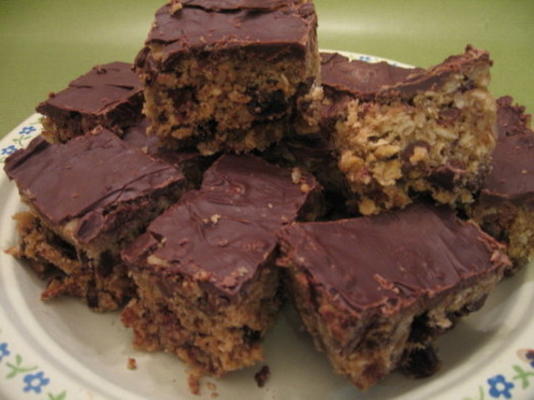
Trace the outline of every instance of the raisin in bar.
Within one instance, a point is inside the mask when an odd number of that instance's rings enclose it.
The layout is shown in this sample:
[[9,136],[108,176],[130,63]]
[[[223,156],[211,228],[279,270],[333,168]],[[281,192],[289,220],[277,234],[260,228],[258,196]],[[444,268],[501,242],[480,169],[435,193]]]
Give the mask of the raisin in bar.
[[499,134],[495,151],[493,155],[492,169],[481,191],[478,201],[469,210],[470,216],[481,225],[484,230],[499,240],[508,244],[507,253],[514,263],[516,269],[526,264],[534,254],[534,134],[530,127],[530,115],[525,113],[524,107],[513,105],[513,98],[506,96],[498,99],[498,130]]
[[249,366],[262,359],[260,340],[273,320],[280,303],[279,272],[274,266],[277,246],[276,234],[282,227],[298,218],[309,219],[315,217],[318,211],[318,187],[312,177],[303,175],[296,179],[290,171],[269,164],[255,157],[225,155],[206,171],[200,191],[187,192],[178,203],[152,222],[145,233],[123,252],[123,257],[138,288],[139,298],[132,300],[122,313],[123,323],[134,330],[134,345],[138,348],[151,351],[163,350],[176,355],[190,365],[199,373],[220,376],[230,371]]
[[141,151],[125,143],[112,132],[103,129],[97,132],[75,138],[64,144],[50,144],[39,136],[31,142],[27,149],[18,151],[8,158],[4,167],[7,174],[17,185],[22,199],[30,208],[30,212],[17,215],[18,227],[22,242],[11,252],[17,256],[28,259],[35,269],[50,276],[49,284],[42,297],[48,299],[63,294],[82,297],[92,309],[101,311],[115,309],[123,305],[133,294],[134,288],[125,268],[120,261],[119,251],[145,228],[150,221],[178,199],[187,184],[182,173],[172,165],[152,158]]
[[472,202],[472,192],[479,189],[489,165],[491,153],[495,145],[496,104],[488,89],[490,67],[492,63],[487,52],[468,46],[464,54],[449,57],[442,63],[428,70],[393,66],[384,62],[372,63],[349,59],[339,54],[322,54],[322,73],[323,95],[316,94],[300,104],[309,124],[319,126],[322,134],[328,137],[336,151],[337,164],[347,181],[355,207],[364,215],[375,214],[387,209],[405,207],[420,193],[428,193],[438,202],[452,205]]
[[433,338],[454,326],[456,318],[479,309],[510,263],[500,244],[479,229],[475,224],[457,219],[449,209],[417,204],[402,210],[376,216],[325,222],[296,223],[284,229],[280,235],[282,256],[278,263],[288,269],[290,292],[304,324],[313,337],[316,347],[326,353],[335,371],[348,377],[352,383],[361,389],[369,388],[397,367],[419,376],[427,376],[435,371],[439,363],[432,346]]
[[132,70],[132,64],[121,62],[114,62],[93,67],[90,71],[71,82],[67,88],[57,93],[52,93],[47,100],[38,105],[37,111],[44,115],[43,122],[43,135],[49,141],[54,143],[67,141],[76,136],[82,135],[100,125],[120,135],[122,134],[124,129],[136,123],[142,117],[143,91],[141,82],[137,76]]
[[219,2],[204,0],[172,1],[158,10],[144,49],[138,55],[135,65],[145,85],[145,113],[151,121],[151,132],[158,135],[171,147],[194,145],[205,155],[224,150],[240,152],[263,148],[283,137],[287,132],[289,121],[294,116],[297,97],[306,93],[318,75],[319,63],[316,35],[317,19],[312,2],[299,0],[251,2],[238,0]]

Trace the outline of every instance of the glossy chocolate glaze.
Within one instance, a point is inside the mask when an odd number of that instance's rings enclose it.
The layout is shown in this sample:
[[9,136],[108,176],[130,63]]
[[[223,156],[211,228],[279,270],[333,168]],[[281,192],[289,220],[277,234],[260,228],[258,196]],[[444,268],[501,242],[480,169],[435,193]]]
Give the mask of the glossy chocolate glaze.
[[[66,89],[52,95],[46,100],[38,105],[37,111],[52,118],[72,118],[71,112],[86,115],[90,115],[97,118],[102,118],[108,113],[113,113],[120,105],[124,108],[116,118],[135,118],[141,115],[141,109],[143,96],[141,83],[136,75],[132,70],[132,65],[124,62],[115,62],[93,67],[90,72],[72,81]],[[128,121],[117,121],[119,125],[125,125]]]
[[127,143],[133,146],[141,149],[148,154],[152,155],[156,155],[160,150],[160,141],[158,137],[154,135],[149,135],[147,131],[149,127],[150,123],[148,119],[144,118],[132,126],[127,128],[122,139]]
[[[256,48],[259,53],[273,50],[272,57],[282,54],[292,53],[304,56],[309,46],[310,32],[316,29],[317,19],[312,3],[297,4],[296,2],[286,2],[285,6],[281,6],[279,1],[253,2],[232,1],[218,2],[196,0],[198,1],[184,1],[181,8],[177,10],[172,4],[167,4],[157,11],[155,21],[146,41],[147,46],[154,45],[158,47],[158,55],[149,57],[151,63],[158,62],[160,71],[171,67],[175,57],[192,52],[208,52],[245,47]],[[145,64],[149,52],[147,47],[141,51],[135,64],[140,67]]]
[[132,146],[137,147],[147,154],[165,161],[173,165],[178,168],[182,168],[185,163],[196,160],[200,162],[208,158],[203,156],[197,151],[192,150],[188,151],[183,150],[181,151],[172,150],[162,146],[158,137],[154,135],[150,135],[146,132],[149,126],[149,121],[145,118],[134,125],[126,129],[122,138],[125,142]]
[[[145,233],[123,252],[123,260],[135,269],[146,269],[163,274],[185,274],[230,296],[238,293],[243,284],[252,279],[260,268],[270,262],[277,244],[276,233],[285,225],[296,219],[316,184],[312,177],[306,176],[297,184],[293,183],[290,171],[271,165],[256,157],[224,155],[205,173],[201,189],[184,195],[179,203],[152,222]],[[302,184],[308,185],[308,191],[302,191]]]
[[417,302],[426,302],[440,294],[460,288],[471,280],[508,264],[508,259],[498,251],[500,245],[473,224],[459,220],[447,207],[438,208],[420,204],[410,206],[403,210],[375,216],[329,222],[297,223],[285,228],[280,235],[283,252],[289,263],[299,270],[303,270],[314,287],[334,301],[358,314],[369,313],[380,313],[390,315]]
[[328,94],[332,96],[339,92],[357,97],[364,100],[370,100],[378,98],[396,97],[409,98],[423,91],[435,89],[442,85],[450,75],[460,72],[470,65],[478,63],[492,63],[487,52],[468,46],[463,54],[447,58],[444,62],[429,69],[397,67],[384,62],[374,63],[369,63],[357,60],[351,61],[346,57],[336,53],[321,53],[322,83]]
[[497,99],[498,110],[497,114],[498,130],[499,135],[493,157],[491,172],[487,178],[481,193],[481,200],[503,199],[521,202],[527,205],[534,206],[534,133],[530,128],[530,115],[524,113],[524,107],[513,105],[513,99],[508,96]]
[[138,149],[127,144],[110,131],[102,129],[94,133],[77,137],[64,144],[50,144],[40,137],[33,140],[26,149],[17,151],[6,160],[4,169],[9,178],[15,181],[23,198],[52,224],[63,224],[74,218],[81,218],[78,231],[73,233],[82,241],[92,238],[107,225],[108,211],[118,205],[130,202],[176,183],[183,181],[183,174],[173,166],[165,162],[153,159]]
[[525,114],[525,107],[513,104],[513,98],[510,96],[504,96],[497,99],[497,129],[499,137],[516,135],[517,134],[533,133],[530,127],[531,123],[531,114]]
[[178,11],[180,6],[198,7],[210,11],[223,11],[246,10],[268,11],[286,6],[290,3],[294,3],[297,2],[293,0],[287,1],[289,0],[175,0],[170,2]]
[[321,66],[322,84],[327,87],[361,96],[370,95],[380,90],[384,87],[392,86],[403,82],[409,75],[424,70],[412,68],[403,68],[391,65],[385,62],[371,63],[358,60],[352,60],[338,53],[321,53]]

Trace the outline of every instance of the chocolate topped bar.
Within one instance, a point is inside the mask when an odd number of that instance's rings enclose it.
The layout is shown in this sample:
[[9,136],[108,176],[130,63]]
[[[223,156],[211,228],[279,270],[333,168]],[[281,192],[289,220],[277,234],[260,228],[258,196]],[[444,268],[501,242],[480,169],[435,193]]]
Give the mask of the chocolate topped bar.
[[508,96],[498,99],[498,128],[499,136],[495,150],[493,154],[492,169],[485,182],[482,192],[482,196],[495,196],[510,200],[516,200],[525,204],[534,202],[534,132],[529,128],[530,115],[524,113],[524,107],[514,106],[512,98]]
[[318,187],[311,176],[273,166],[256,157],[223,155],[206,173],[200,190],[188,193],[174,206],[151,223],[146,232],[121,254],[127,264],[138,287],[139,300],[131,303],[123,312],[122,321],[134,330],[134,343],[137,347],[150,350],[162,349],[175,354],[203,374],[222,375],[230,371],[248,366],[262,359],[260,340],[272,322],[280,304],[279,270],[273,265],[277,252],[277,231],[298,218],[315,218]]
[[207,10],[218,11],[244,10],[267,11],[273,9],[281,8],[285,6],[290,2],[296,3],[298,1],[292,0],[289,1],[285,0],[173,0],[171,3],[175,9],[180,9],[179,6],[196,6]]
[[[317,24],[313,4],[293,1],[265,1],[261,2],[237,1],[220,2],[196,0],[170,3],[157,10],[155,22],[145,43],[163,45],[162,51],[152,58],[152,62],[156,62],[162,71],[172,68],[175,58],[184,54],[203,51],[210,52],[246,47],[257,47],[271,53],[274,58],[283,48],[283,53],[291,51],[304,55],[309,45],[309,32]],[[145,61],[138,58],[138,64]],[[181,3],[181,7],[176,6]]]
[[181,202],[158,218],[149,226],[147,235],[133,244],[123,255],[125,260],[134,267],[147,262],[150,267],[165,275],[170,274],[204,275],[206,281],[229,295],[238,293],[242,284],[253,278],[259,266],[268,261],[277,243],[276,232],[284,225],[296,219],[311,193],[318,189],[311,176],[303,177],[301,182],[293,183],[290,172],[253,157],[222,156],[205,174],[200,192],[191,192],[183,196]]
[[525,113],[525,107],[513,104],[513,98],[510,96],[504,96],[497,99],[497,129],[499,138],[520,134],[533,133],[530,127],[531,123],[531,115]]
[[337,372],[346,375],[359,389],[365,389],[376,383],[395,368],[402,368],[415,376],[429,376],[440,366],[432,344],[437,335],[451,328],[459,317],[479,309],[510,263],[503,253],[503,246],[484,233],[474,223],[458,220],[450,209],[417,204],[402,210],[377,216],[327,222],[297,223],[284,228],[280,235],[283,256],[279,260],[279,265],[289,268],[288,283],[296,308],[319,349],[325,352]]
[[476,204],[469,209],[471,217],[476,221],[488,232],[499,240],[508,244],[508,254],[515,264],[514,270],[525,264],[534,254],[534,195],[534,133],[530,127],[530,115],[525,113],[525,108],[514,104],[512,97],[506,96],[498,99],[497,126],[499,135],[493,157],[490,172],[485,181]]
[[196,0],[192,1],[173,1],[158,10],[144,47],[136,58],[135,67],[145,85],[145,112],[151,123],[150,132],[159,136],[169,148],[197,147],[202,154],[210,155],[222,150],[240,153],[265,148],[285,136],[296,113],[296,101],[307,92],[318,77],[319,63],[316,35],[317,19],[313,4],[307,1],[225,1],[221,2]]
[[492,170],[485,182],[482,192],[484,196],[497,196],[511,200],[516,200],[526,205],[528,203],[533,206],[532,201],[534,201],[534,132],[504,137],[499,138],[493,157],[492,166]]
[[385,62],[371,63],[358,60],[351,60],[337,53],[321,53],[322,82],[325,87],[351,93],[363,100],[380,99],[385,100],[392,95],[407,99],[422,91],[433,90],[444,84],[451,75],[461,73],[465,68],[466,64],[481,63],[492,63],[487,52],[468,45],[465,53],[449,57],[441,63],[428,70],[420,68],[404,68]]
[[44,217],[52,224],[61,224],[74,218],[82,218],[73,234],[78,240],[89,241],[108,225],[110,216],[107,211],[118,204],[129,202],[183,180],[183,175],[171,165],[151,159],[137,149],[127,145],[108,130],[102,130],[100,133],[83,136],[64,145],[51,145],[39,137],[33,140],[28,148],[15,154],[6,161],[5,170],[8,176],[16,182],[23,197]]
[[322,94],[319,89],[299,103],[302,113],[299,129],[303,133],[319,133],[330,141],[339,170],[344,174],[349,191],[348,204],[363,215],[377,214],[389,209],[402,208],[421,196],[431,196],[438,202],[454,206],[467,204],[473,201],[472,193],[478,190],[489,167],[491,153],[495,145],[495,130],[496,109],[495,100],[488,91],[489,71],[492,63],[487,52],[467,45],[464,53],[446,58],[442,63],[428,69],[404,68],[383,63],[369,63],[351,60],[339,54],[322,54]]
[[176,201],[188,185],[181,170],[166,162],[153,158],[122,140],[109,130],[99,128],[91,133],[75,138],[66,143],[50,144],[40,136],[30,142],[26,149],[17,151],[7,159],[4,167],[7,174],[17,185],[22,199],[30,208],[30,212],[22,213],[17,216],[17,225],[21,241],[11,252],[16,256],[28,260],[35,270],[48,279],[48,286],[42,294],[43,299],[50,299],[65,294],[83,298],[92,309],[99,311],[113,310],[121,307],[134,295],[135,289],[119,256],[119,251],[141,233],[151,220]]
[[321,53],[321,67],[322,83],[325,88],[330,88],[337,91],[347,92],[355,94],[359,96],[370,97],[381,91],[386,87],[392,87],[405,81],[409,76],[424,71],[422,68],[404,68],[396,66],[386,62],[371,63],[358,60],[352,60],[338,53]]
[[392,314],[415,303],[425,302],[444,291],[448,291],[468,282],[483,272],[489,271],[496,267],[490,255],[499,248],[495,241],[481,232],[474,224],[460,222],[449,209],[415,205],[401,212],[384,214],[379,216],[327,222],[292,225],[284,230],[282,238],[292,250],[288,257],[304,266],[315,282],[356,313],[367,314],[371,310],[381,313]]
[[87,74],[83,75],[71,82],[67,88],[57,93],[51,94],[49,98],[38,105],[37,110],[45,116],[43,121],[45,138],[54,142],[64,142],[75,136],[85,133],[99,125],[103,126],[118,134],[122,134],[123,129],[133,124],[141,118],[141,111],[143,99],[142,86],[137,76],[132,70],[132,65],[124,62],[115,62],[93,67]]

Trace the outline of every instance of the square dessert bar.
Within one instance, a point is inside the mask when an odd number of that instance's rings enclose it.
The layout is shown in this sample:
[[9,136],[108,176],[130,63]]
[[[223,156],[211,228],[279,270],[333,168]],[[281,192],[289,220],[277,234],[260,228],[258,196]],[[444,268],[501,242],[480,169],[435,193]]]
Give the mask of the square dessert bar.
[[206,171],[200,190],[186,193],[180,201],[152,222],[145,233],[123,251],[123,257],[138,288],[138,299],[132,300],[122,313],[123,323],[134,330],[134,346],[148,351],[163,350],[176,355],[190,365],[196,373],[220,376],[230,371],[249,366],[262,359],[262,351],[259,342],[272,322],[280,304],[279,271],[273,266],[277,252],[277,232],[285,225],[299,218],[314,219],[319,209],[318,187],[311,176],[302,175],[277,167],[255,157],[224,155]]
[[317,19],[313,4],[307,0],[225,1],[221,2],[206,0],[184,0],[171,2],[158,10],[144,49],[138,55],[135,66],[145,85],[145,113],[151,121],[151,132],[163,139],[172,147],[194,145],[204,154],[211,154],[220,150],[241,152],[264,148],[285,135],[290,120],[294,117],[297,98],[308,91],[318,74],[319,64],[316,35]]
[[141,82],[137,76],[132,70],[132,65],[124,62],[115,62],[93,67],[90,71],[71,82],[67,88],[57,93],[52,93],[47,100],[39,104],[36,110],[43,115],[43,134],[49,142],[65,142],[76,136],[82,135],[100,125],[120,135],[126,127],[134,124],[142,117],[143,91]]
[[529,259],[534,256],[534,133],[530,128],[530,115],[524,113],[524,107],[513,105],[513,99],[507,96],[498,99],[498,131],[499,135],[492,162],[492,169],[486,180],[476,204],[469,208],[469,215],[481,225],[484,230],[499,240],[507,244],[507,252],[517,268],[527,263]]
[[490,156],[495,144],[496,104],[488,89],[490,67],[492,63],[487,52],[468,46],[463,54],[449,57],[442,63],[427,70],[418,68],[408,69],[390,65],[384,62],[372,63],[349,59],[339,54],[322,54],[322,75],[323,97],[320,92],[314,93],[316,101],[303,101],[301,107],[309,124],[319,126],[322,134],[329,139],[335,151],[338,167],[344,175],[351,193],[350,199],[362,215],[375,214],[387,209],[404,207],[421,193],[429,194],[438,202],[453,205],[472,202],[472,192],[479,189],[490,162]]
[[432,346],[433,339],[439,334],[451,328],[458,317],[479,309],[510,263],[501,245],[474,224],[457,219],[449,209],[417,204],[400,211],[386,213],[376,216],[326,222],[296,223],[284,229],[280,235],[282,256],[277,263],[288,268],[289,289],[301,318],[319,350],[324,351],[337,372],[348,377],[352,383],[361,389],[367,389],[397,367],[417,376],[427,376],[435,371],[439,363]]
[[134,292],[134,288],[120,260],[119,251],[145,228],[151,220],[179,198],[187,183],[182,173],[172,165],[152,158],[138,149],[128,145],[107,129],[75,138],[64,144],[50,144],[41,137],[34,139],[26,149],[20,150],[9,157],[4,167],[7,174],[16,184],[22,199],[30,208],[30,212],[17,216],[21,242],[13,251],[14,255],[28,259],[34,268],[50,278],[49,284],[43,295],[44,299],[66,294],[82,297],[92,309],[103,311],[118,308],[128,300]]

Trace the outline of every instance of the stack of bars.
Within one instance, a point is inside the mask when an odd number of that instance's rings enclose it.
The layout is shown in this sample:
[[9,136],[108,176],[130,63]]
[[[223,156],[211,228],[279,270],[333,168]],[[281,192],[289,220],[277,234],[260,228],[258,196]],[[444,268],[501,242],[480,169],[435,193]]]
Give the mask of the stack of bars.
[[501,278],[525,264],[534,251],[533,211],[534,173],[531,169],[534,141],[528,115],[507,96],[496,101],[488,91],[491,61],[487,52],[468,46],[464,52],[428,69],[355,61],[336,53],[318,53],[316,33],[317,18],[311,1],[174,0],[158,10],[144,47],[132,65],[118,62],[98,66],[37,106],[43,116],[43,133],[6,160],[5,172],[16,184],[28,210],[15,216],[21,241],[10,252],[23,259],[48,283],[41,297],[45,300],[61,295],[80,296],[95,312],[122,309],[121,321],[133,330],[135,348],[174,353],[200,375],[221,375],[254,364],[263,358],[261,343],[286,297],[291,299],[317,348],[325,353],[336,371],[364,390],[398,368],[414,376],[430,376],[440,366],[433,339],[453,327],[459,318],[479,309]]

